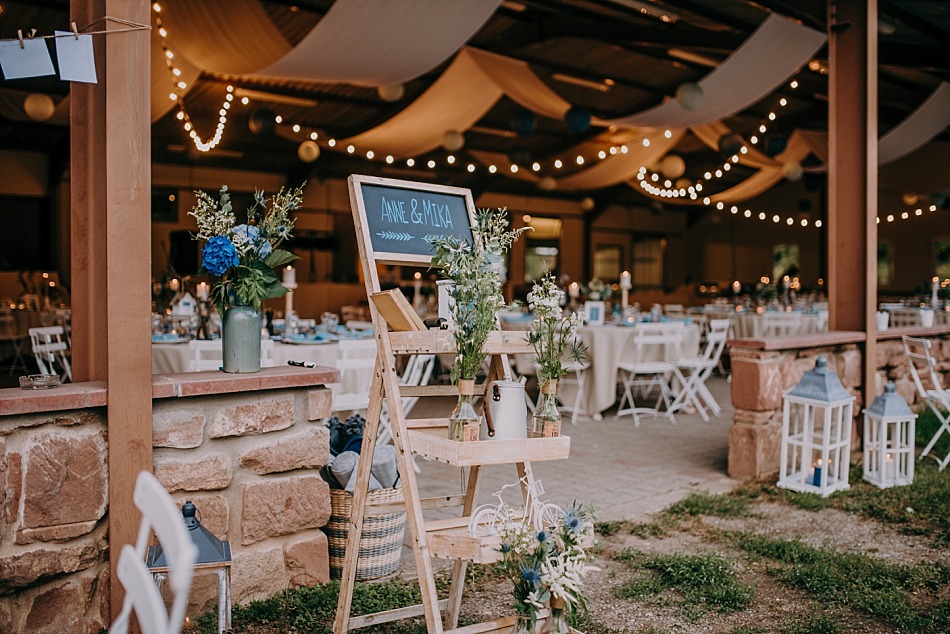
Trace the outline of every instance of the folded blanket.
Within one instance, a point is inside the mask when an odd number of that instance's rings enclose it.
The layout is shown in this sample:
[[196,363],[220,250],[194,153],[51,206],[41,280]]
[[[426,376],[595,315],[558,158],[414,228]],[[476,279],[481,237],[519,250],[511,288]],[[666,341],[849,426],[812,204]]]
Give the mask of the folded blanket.
[[398,473],[395,448],[391,445],[376,445],[371,471],[373,476],[379,481],[383,488],[390,488],[394,487],[398,479]]

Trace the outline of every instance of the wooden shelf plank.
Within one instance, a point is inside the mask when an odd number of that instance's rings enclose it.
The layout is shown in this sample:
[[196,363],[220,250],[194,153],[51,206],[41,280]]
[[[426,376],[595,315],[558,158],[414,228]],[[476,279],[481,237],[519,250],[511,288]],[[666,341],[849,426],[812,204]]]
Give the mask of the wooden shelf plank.
[[501,536],[481,537],[474,537],[469,532],[470,517],[466,516],[430,521],[425,523],[425,529],[429,551],[432,556],[447,559],[457,559],[480,564],[493,563],[501,560]]
[[570,437],[566,436],[551,438],[532,438],[513,440],[485,440],[469,442],[459,442],[451,440],[443,435],[438,435],[419,429],[410,429],[408,433],[412,452],[418,455],[456,466],[464,466],[529,462],[565,459],[570,455]]
[[[393,353],[398,354],[455,354],[456,350],[453,333],[446,330],[429,330],[425,331],[389,332]],[[495,331],[490,333],[483,349],[489,354],[493,355],[504,354],[534,354],[534,348],[525,340],[526,331]]]

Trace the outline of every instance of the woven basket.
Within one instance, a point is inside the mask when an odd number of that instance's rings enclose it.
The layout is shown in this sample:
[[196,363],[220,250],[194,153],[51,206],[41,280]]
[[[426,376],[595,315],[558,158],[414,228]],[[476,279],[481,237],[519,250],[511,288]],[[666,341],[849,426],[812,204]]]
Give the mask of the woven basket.
[[[399,566],[406,523],[405,511],[364,517],[362,536],[359,549],[356,580],[370,580],[393,574]],[[341,577],[345,558],[349,523],[353,498],[352,494],[342,490],[330,489],[331,515],[324,529],[328,538],[330,573],[333,578]],[[404,499],[402,488],[371,491],[367,494],[367,504],[403,503]]]

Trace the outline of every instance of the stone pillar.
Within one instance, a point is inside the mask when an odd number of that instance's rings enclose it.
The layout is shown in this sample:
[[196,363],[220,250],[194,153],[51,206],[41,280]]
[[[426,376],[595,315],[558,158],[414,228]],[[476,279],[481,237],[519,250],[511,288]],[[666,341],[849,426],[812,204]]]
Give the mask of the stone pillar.
[[736,411],[733,425],[730,431],[728,462],[728,475],[734,478],[760,478],[778,472],[781,439],[782,391],[781,353],[754,349],[732,348],[730,352],[732,377],[731,382],[732,401]]

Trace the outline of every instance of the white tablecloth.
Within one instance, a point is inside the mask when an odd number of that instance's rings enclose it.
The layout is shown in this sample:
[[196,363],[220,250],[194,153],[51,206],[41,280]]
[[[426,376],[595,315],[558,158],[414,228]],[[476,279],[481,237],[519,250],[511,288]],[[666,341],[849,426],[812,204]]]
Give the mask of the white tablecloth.
[[[707,310],[704,314],[709,319],[732,319],[729,338],[756,338],[764,336],[763,318],[761,313],[745,311],[738,313],[733,309],[719,311],[715,310]],[[794,335],[807,335],[827,330],[827,324],[821,325],[818,313],[802,313],[799,327]]]

